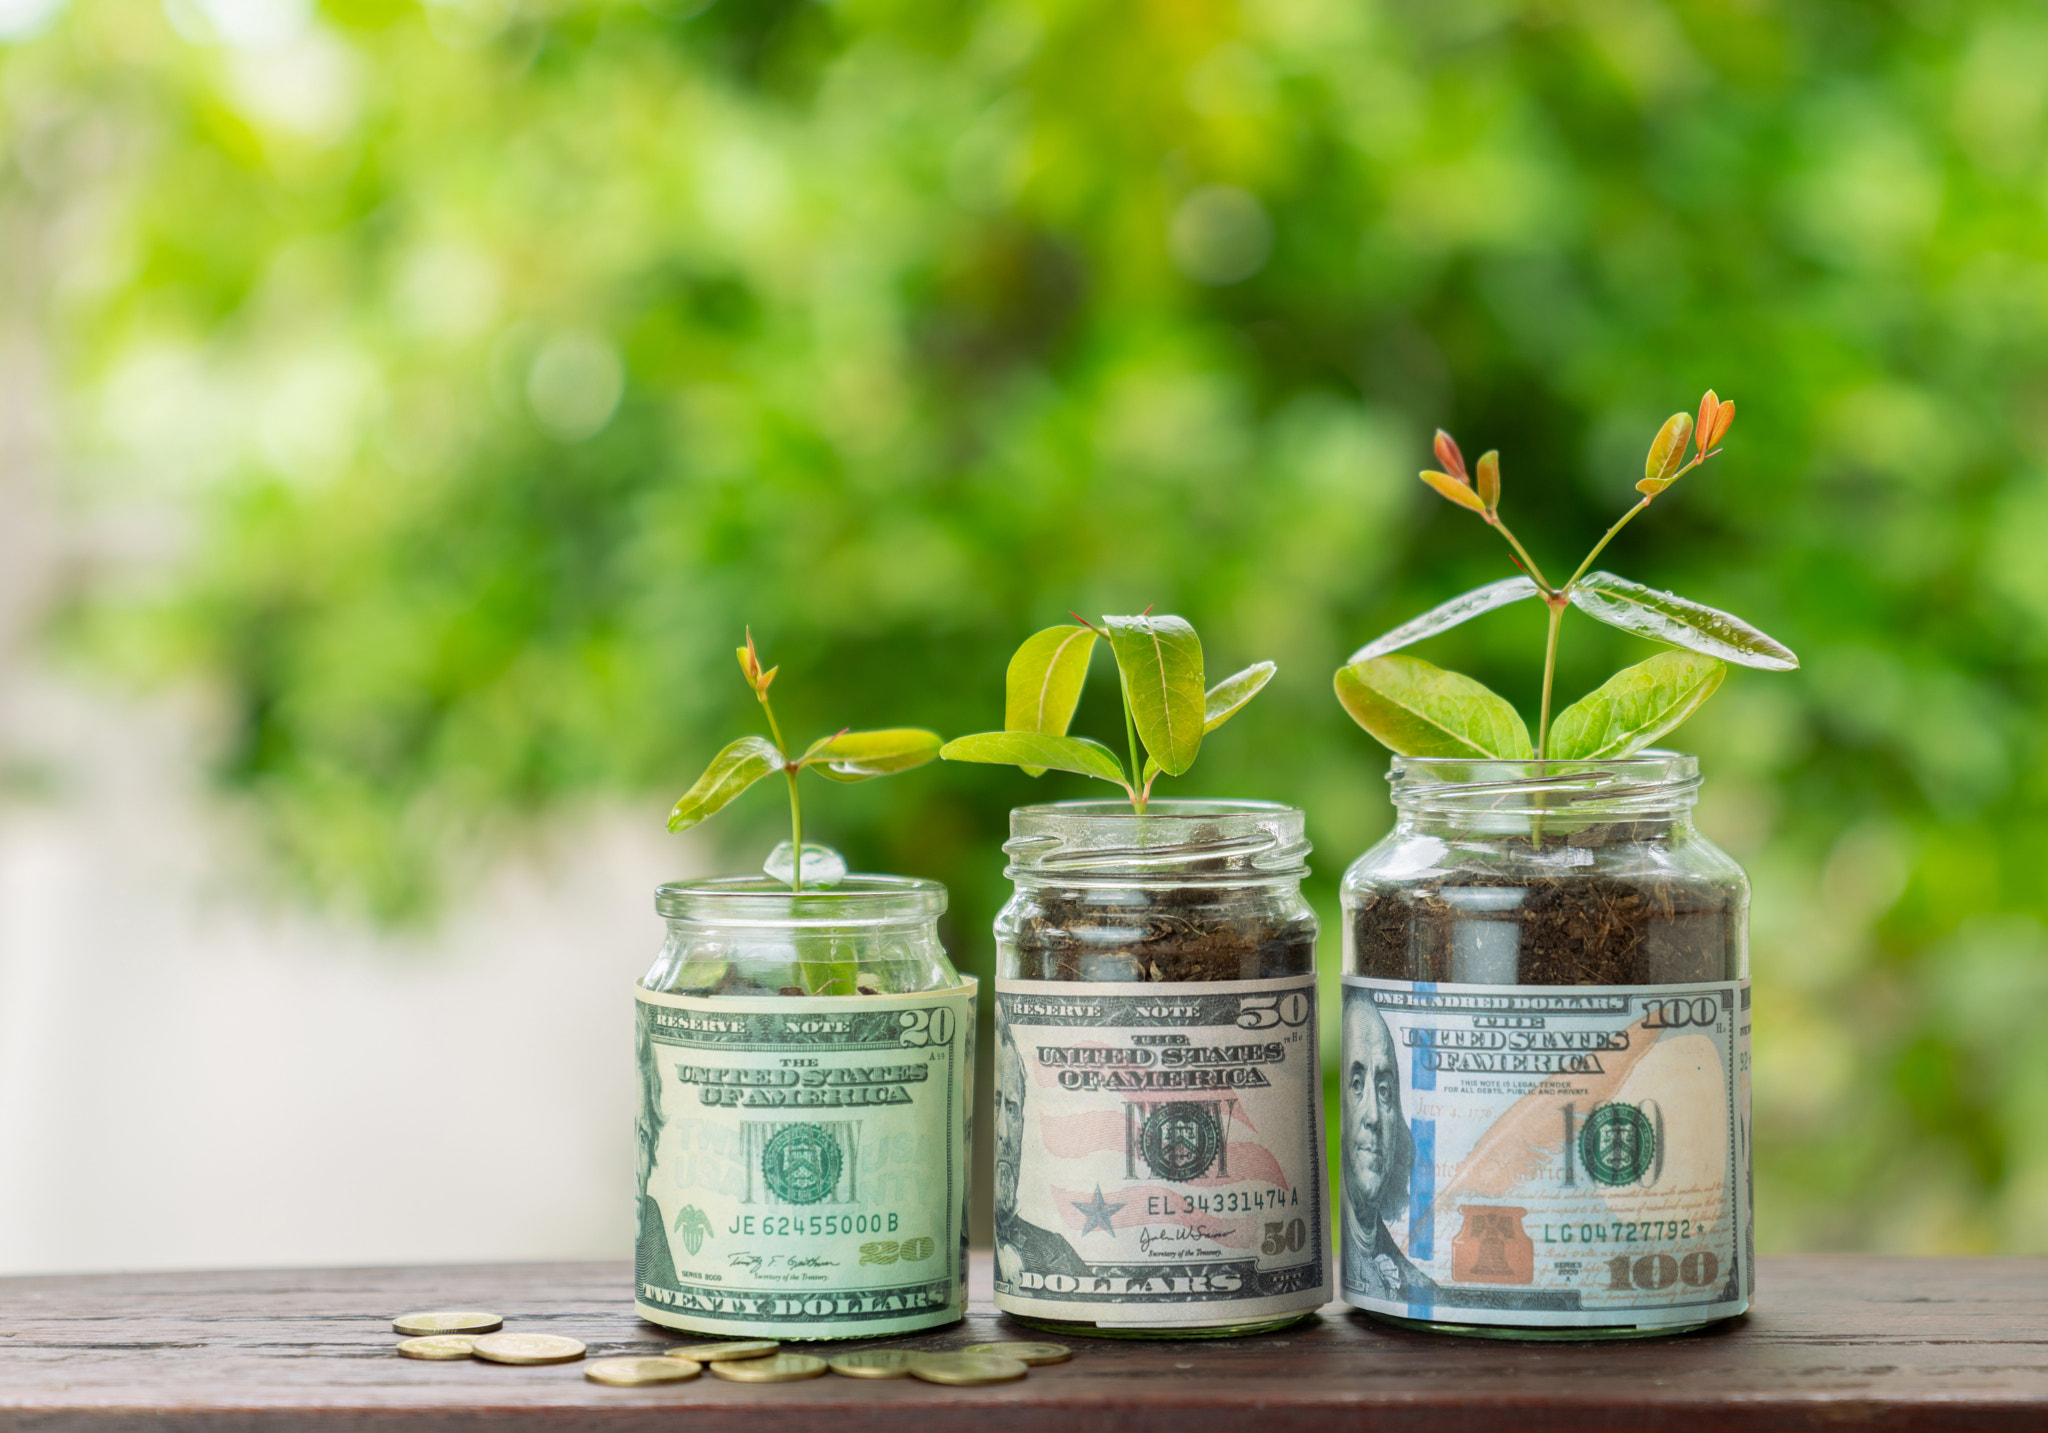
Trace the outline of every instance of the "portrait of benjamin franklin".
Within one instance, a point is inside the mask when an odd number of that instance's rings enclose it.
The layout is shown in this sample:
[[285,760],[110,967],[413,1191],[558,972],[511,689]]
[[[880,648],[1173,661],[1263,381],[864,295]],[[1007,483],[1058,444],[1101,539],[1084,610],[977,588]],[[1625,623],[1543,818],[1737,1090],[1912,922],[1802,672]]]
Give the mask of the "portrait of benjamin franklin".
[[1340,1099],[1342,1176],[1342,1281],[1344,1294],[1401,1302],[1433,1302],[1438,1286],[1408,1260],[1388,1228],[1407,1211],[1414,1158],[1413,1137],[1401,1110],[1397,1047],[1389,1027],[1364,990],[1353,988],[1345,991]]
[[995,1247],[998,1280],[1012,1285],[1025,1269],[1041,1274],[1089,1275],[1090,1269],[1064,1236],[1018,1217],[1017,1208],[1025,1126],[1024,1117],[1029,1081],[1024,1059],[1008,1026],[999,1021],[995,1057],[994,1121],[996,1141],[995,1160]]

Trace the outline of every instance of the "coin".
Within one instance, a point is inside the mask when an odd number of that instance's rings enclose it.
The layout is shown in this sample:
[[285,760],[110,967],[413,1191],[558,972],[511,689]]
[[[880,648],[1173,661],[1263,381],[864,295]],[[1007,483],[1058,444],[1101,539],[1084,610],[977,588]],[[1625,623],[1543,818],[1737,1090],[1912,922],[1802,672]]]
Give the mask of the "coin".
[[743,1340],[689,1345],[677,1345],[664,1350],[661,1356],[707,1363],[754,1359],[775,1354],[781,1345],[775,1340]]
[[476,1338],[473,1355],[487,1361],[505,1364],[533,1365],[569,1362],[583,1357],[587,1346],[572,1338],[542,1334],[496,1333]]
[[443,1334],[484,1334],[500,1329],[504,1321],[501,1314],[475,1311],[430,1311],[404,1314],[393,1319],[393,1330],[403,1335],[424,1336]]
[[1027,1366],[1017,1359],[993,1354],[971,1353],[923,1354],[911,1361],[911,1376],[925,1381],[952,1385],[975,1386],[1013,1381],[1024,1378],[1028,1372]]
[[681,1382],[697,1377],[704,1366],[694,1361],[664,1356],[653,1357],[618,1357],[602,1359],[589,1363],[584,1371],[584,1376],[591,1381],[616,1386],[634,1386]]
[[1049,1365],[1069,1361],[1072,1357],[1072,1349],[1062,1345],[1040,1342],[990,1342],[966,1346],[958,1352],[970,1354],[990,1354],[1014,1359],[1027,1365]]
[[823,1375],[828,1367],[826,1360],[811,1355],[778,1353],[772,1356],[714,1362],[709,1369],[717,1377],[733,1381],[771,1383],[803,1380]]
[[827,1362],[832,1372],[851,1377],[873,1379],[909,1377],[911,1360],[922,1355],[906,1350],[877,1349],[834,1356]]
[[404,1357],[427,1360],[453,1360],[470,1358],[473,1353],[474,1337],[469,1335],[434,1335],[406,1339],[396,1346],[397,1352]]

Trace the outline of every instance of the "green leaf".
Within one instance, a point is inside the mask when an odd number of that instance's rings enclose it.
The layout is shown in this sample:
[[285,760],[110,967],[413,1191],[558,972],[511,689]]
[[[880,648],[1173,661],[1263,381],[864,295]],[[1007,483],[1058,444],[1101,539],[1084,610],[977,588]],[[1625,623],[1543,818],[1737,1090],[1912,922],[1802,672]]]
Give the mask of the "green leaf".
[[1646,457],[1645,468],[1645,479],[1670,480],[1683,463],[1686,446],[1692,432],[1693,422],[1692,414],[1681,412],[1671,415],[1661,427]]
[[1201,744],[1206,714],[1203,662],[1199,638],[1190,624],[1177,616],[1148,616],[1104,617],[1140,742],[1165,773],[1178,776],[1192,765]]
[[860,732],[844,732],[816,743],[806,752],[800,764],[834,780],[851,783],[905,771],[929,762],[939,755],[943,740],[937,733],[920,729],[885,729]]
[[1719,660],[1686,651],[1667,651],[1626,669],[1559,714],[1551,729],[1549,754],[1553,759],[1584,760],[1625,757],[1647,746],[1680,724],[1712,694],[1726,675],[1726,665]]
[[1510,704],[1475,680],[1410,657],[1388,655],[1350,664],[1337,671],[1335,685],[1339,701],[1358,724],[1397,754],[1409,756],[1526,759],[1533,753],[1525,722]]
[[1539,589],[1532,579],[1524,575],[1500,580],[1460,595],[1390,631],[1353,653],[1348,662],[1355,664],[1394,652],[1494,609],[1537,595]]
[[[1012,731],[1066,735],[1084,685],[1097,633],[1085,625],[1062,625],[1042,630],[1024,641],[1012,658],[1007,669],[1005,728]],[[1042,775],[1044,768],[1025,767],[1028,776]]]
[[783,764],[782,752],[771,741],[758,735],[735,740],[720,751],[697,781],[678,802],[669,818],[668,829],[673,832],[688,829],[720,810],[758,780],[781,769]]
[[1271,661],[1263,661],[1232,675],[1208,690],[1205,696],[1204,722],[1203,729],[1204,734],[1214,731],[1242,709],[1277,673],[1277,665]]
[[943,759],[1062,770],[1093,776],[1127,787],[1128,783],[1118,759],[1101,743],[1085,738],[1026,732],[992,732],[961,737],[944,744],[939,753]]
[[1604,623],[1659,641],[1753,668],[1769,670],[1797,669],[1800,661],[1790,649],[1731,614],[1603,572],[1593,572],[1575,583],[1567,596],[1573,605]]

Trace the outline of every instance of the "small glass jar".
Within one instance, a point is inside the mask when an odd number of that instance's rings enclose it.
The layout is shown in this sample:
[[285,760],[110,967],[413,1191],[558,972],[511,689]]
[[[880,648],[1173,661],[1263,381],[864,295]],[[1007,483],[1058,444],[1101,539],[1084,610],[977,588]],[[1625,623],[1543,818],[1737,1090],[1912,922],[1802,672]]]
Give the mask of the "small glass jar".
[[997,918],[995,1301],[1005,1312],[1047,1332],[1096,1336],[1213,1337],[1269,1331],[1314,1312],[1329,1296],[1315,992],[1316,918],[1299,891],[1309,847],[1300,810],[1261,801],[1153,801],[1143,815],[1107,801],[1059,803],[1013,810],[1008,872],[1016,893]]
[[886,1336],[949,1324],[964,1316],[975,982],[958,976],[937,935],[947,892],[934,881],[860,874],[827,888],[795,892],[782,882],[742,876],[667,884],[656,895],[668,939],[636,991],[641,1098],[638,1131],[639,1236],[636,1263],[636,1310],[650,1321],[699,1333],[787,1340]]
[[1632,1337],[1681,1331],[1745,1311],[1753,1288],[1749,1098],[1748,883],[1739,865],[1698,833],[1691,818],[1701,780],[1694,757],[1655,750],[1615,761],[1505,762],[1395,757],[1390,774],[1398,821],[1345,875],[1340,1133],[1342,1298],[1373,1315],[1436,1331],[1514,1338]]

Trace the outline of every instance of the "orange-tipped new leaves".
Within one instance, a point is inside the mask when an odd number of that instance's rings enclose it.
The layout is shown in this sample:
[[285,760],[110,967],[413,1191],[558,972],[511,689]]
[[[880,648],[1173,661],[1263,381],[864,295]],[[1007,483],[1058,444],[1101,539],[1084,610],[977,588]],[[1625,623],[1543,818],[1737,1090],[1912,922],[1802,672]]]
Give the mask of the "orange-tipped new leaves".
[[1444,430],[1439,428],[1434,435],[1434,451],[1443,467],[1452,476],[1462,482],[1468,480],[1468,475],[1461,451],[1453,438]]
[[736,650],[737,655],[744,677],[759,699],[766,701],[767,690],[780,667],[762,669],[749,628],[746,635],[746,644]]
[[1421,479],[1445,498],[1465,508],[1484,514],[1488,507],[1468,483],[1448,474],[1433,470],[1425,470],[1420,473]]
[[1710,388],[1702,398],[1694,431],[1697,455],[1703,458],[1720,442],[1732,424],[1736,406],[1732,401],[1722,402]]
[[[1483,453],[1469,478],[1456,443],[1439,429],[1433,449],[1444,469],[1423,471],[1422,479],[1447,499],[1481,514],[1505,539],[1525,576],[1497,581],[1452,599],[1360,648],[1337,677],[1338,698],[1362,726],[1399,753],[1420,756],[1483,754],[1505,760],[1528,760],[1531,746],[1525,726],[1505,702],[1469,679],[1393,653],[1487,611],[1540,595],[1551,609],[1535,755],[1540,759],[1597,760],[1627,755],[1662,737],[1704,700],[1722,680],[1727,662],[1780,671],[1799,665],[1793,652],[1733,615],[1590,568],[1611,541],[1653,498],[1716,452],[1734,417],[1734,405],[1707,391],[1696,415],[1676,413],[1663,423],[1646,457],[1644,477],[1635,485],[1645,496],[1609,528],[1561,587],[1552,587],[1498,515],[1500,481],[1498,452]],[[1608,625],[1678,648],[1624,671],[1551,722],[1551,701],[1561,614],[1571,606]],[[1699,444],[1689,461],[1688,444]]]

